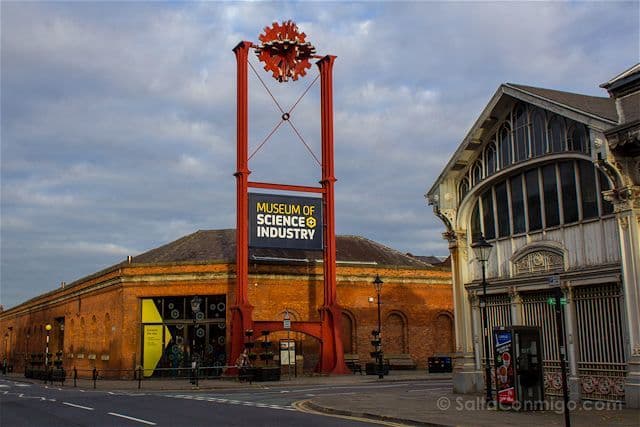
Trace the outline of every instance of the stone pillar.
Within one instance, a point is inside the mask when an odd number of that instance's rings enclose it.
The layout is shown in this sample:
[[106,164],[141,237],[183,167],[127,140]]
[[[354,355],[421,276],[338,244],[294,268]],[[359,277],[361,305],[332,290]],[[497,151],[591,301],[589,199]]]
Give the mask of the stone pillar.
[[611,192],[616,196],[612,198],[610,193],[604,195],[613,202],[618,224],[618,230],[620,239],[623,289],[626,318],[626,328],[628,332],[629,354],[627,365],[627,377],[625,383],[625,402],[627,408],[640,408],[640,186],[631,186]]
[[444,233],[445,237],[449,242],[449,247],[451,255],[454,309],[455,316],[456,352],[454,363],[453,384],[453,393],[476,393],[484,391],[483,373],[479,370],[474,356],[475,348],[473,339],[472,312],[468,294],[464,286],[468,279],[469,272],[466,264],[468,259],[466,234],[462,231]]
[[471,322],[472,320],[472,330],[474,353],[475,367],[478,371],[482,371],[482,361],[484,354],[482,344],[482,331],[481,329],[482,321],[480,305],[480,299],[477,294],[477,291],[471,291],[469,294],[469,299],[472,312]]
[[511,302],[510,309],[511,307],[511,325],[522,325],[523,320],[522,307],[522,299],[520,295],[517,291],[515,287],[509,287],[509,294]]
[[564,292],[567,303],[564,307],[563,312],[565,320],[565,339],[567,351],[568,369],[567,377],[569,394],[570,400],[578,402],[580,399],[581,389],[578,371],[576,346],[575,345],[575,339],[577,336],[577,320],[575,316],[576,311],[574,306],[575,304],[572,287],[565,287]]

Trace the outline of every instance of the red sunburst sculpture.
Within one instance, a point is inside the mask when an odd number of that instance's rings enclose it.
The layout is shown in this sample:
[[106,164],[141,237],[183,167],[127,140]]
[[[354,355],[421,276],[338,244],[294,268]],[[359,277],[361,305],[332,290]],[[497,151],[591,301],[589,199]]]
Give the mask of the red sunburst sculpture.
[[294,22],[289,20],[281,24],[274,22],[271,27],[265,27],[264,33],[258,37],[262,44],[255,49],[259,60],[265,64],[264,69],[272,73],[274,78],[280,82],[286,82],[290,78],[295,81],[301,76],[306,76],[306,70],[312,67],[309,60],[315,53],[315,47],[305,40],[307,35],[304,32],[300,33],[297,26]]

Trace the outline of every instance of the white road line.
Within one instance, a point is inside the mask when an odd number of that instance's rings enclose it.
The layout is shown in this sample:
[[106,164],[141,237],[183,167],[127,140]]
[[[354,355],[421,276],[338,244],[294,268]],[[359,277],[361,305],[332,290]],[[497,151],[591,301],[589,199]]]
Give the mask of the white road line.
[[451,390],[451,387],[440,387],[442,388],[438,388],[420,389],[409,390],[406,392],[410,393],[415,392],[424,392],[442,390]]
[[61,402],[65,405],[82,409],[92,411],[94,410],[94,408],[83,406],[66,402]]
[[128,416],[121,414],[110,412],[107,414],[123,418],[138,422],[149,425],[156,425],[156,423],[145,420],[140,419]]

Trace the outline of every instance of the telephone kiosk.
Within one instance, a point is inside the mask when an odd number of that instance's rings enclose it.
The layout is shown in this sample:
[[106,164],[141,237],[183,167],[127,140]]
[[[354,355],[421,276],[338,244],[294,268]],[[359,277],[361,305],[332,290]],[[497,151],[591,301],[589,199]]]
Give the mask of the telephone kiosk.
[[530,410],[542,409],[542,403],[544,399],[544,385],[542,363],[542,353],[540,337],[540,328],[532,326],[501,326],[493,328],[493,338],[497,401],[501,405],[511,406],[515,409]]

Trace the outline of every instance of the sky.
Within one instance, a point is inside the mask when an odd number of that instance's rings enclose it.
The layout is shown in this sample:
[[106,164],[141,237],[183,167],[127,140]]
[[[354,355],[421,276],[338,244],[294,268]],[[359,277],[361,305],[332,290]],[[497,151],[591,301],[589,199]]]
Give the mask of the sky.
[[[0,303],[8,308],[133,256],[201,229],[235,228],[235,58],[231,49],[242,40],[257,42],[259,34],[274,21],[294,20],[320,54],[337,55],[334,72],[336,209],[337,234],[361,235],[395,249],[419,255],[448,255],[443,226],[423,197],[500,84],[508,82],[607,97],[600,85],[640,60],[639,2],[190,2],[1,2],[0,9],[1,38],[0,79],[1,168]],[[250,160],[251,180],[315,186],[320,178],[320,167],[288,126],[282,126]],[[260,145],[279,120],[281,114],[253,71],[249,74],[250,153]],[[316,156],[320,158],[319,85],[316,81],[290,118]],[[284,109],[293,104],[318,74],[316,65],[298,82],[277,83],[252,54],[250,63]]]

